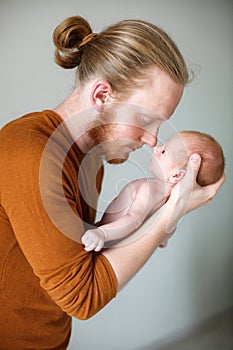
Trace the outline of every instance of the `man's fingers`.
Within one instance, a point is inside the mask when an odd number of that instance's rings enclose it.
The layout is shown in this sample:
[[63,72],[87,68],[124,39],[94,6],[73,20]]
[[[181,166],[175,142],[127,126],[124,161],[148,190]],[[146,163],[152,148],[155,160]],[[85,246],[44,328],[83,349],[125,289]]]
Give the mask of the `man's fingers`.
[[215,195],[216,195],[218,191],[224,183],[226,181],[226,177],[224,172],[221,177],[216,183],[209,185],[208,184],[209,196],[211,200]]
[[214,184],[213,183],[213,187],[216,187],[218,189],[223,185],[226,180],[226,176],[225,173],[223,173],[219,180]]

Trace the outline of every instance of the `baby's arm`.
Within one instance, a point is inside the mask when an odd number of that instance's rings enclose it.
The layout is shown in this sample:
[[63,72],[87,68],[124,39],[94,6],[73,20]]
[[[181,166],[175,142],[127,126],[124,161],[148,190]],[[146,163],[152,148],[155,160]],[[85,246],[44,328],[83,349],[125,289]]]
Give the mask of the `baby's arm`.
[[114,240],[122,238],[131,233],[139,227],[147,216],[151,209],[151,205],[149,202],[149,186],[147,181],[138,180],[129,184],[121,191],[119,195],[109,206],[101,221],[101,226],[95,229],[86,231],[82,238],[82,242],[85,246],[85,250],[89,251],[92,250],[98,251],[102,249],[106,241]]

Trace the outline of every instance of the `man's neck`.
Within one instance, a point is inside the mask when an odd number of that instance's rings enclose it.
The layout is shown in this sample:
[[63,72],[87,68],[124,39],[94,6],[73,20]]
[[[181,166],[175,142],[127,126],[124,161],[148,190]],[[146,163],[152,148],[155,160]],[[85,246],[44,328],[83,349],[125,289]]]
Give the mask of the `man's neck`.
[[90,139],[87,134],[88,127],[92,121],[96,118],[96,110],[89,104],[84,96],[80,95],[77,89],[69,96],[59,105],[53,109],[61,118],[64,122],[70,133],[80,149],[83,153],[87,153],[92,147],[92,143]]

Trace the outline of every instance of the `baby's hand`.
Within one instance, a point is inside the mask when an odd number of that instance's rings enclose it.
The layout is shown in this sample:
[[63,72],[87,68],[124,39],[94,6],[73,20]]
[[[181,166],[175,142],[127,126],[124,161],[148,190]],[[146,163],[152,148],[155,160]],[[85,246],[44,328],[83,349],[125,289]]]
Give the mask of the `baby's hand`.
[[101,229],[97,228],[96,229],[90,230],[87,231],[82,237],[82,243],[83,243],[85,247],[83,248],[87,251],[91,251],[92,250],[99,251],[103,248],[105,240],[106,240],[104,233]]

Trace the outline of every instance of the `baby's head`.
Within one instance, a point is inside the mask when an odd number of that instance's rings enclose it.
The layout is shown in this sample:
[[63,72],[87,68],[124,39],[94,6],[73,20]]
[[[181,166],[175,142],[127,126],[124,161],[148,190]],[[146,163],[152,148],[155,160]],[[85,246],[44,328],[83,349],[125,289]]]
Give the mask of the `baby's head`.
[[197,180],[198,183],[203,186],[216,182],[221,176],[224,170],[224,157],[222,149],[218,142],[211,136],[207,134],[195,131],[182,131],[171,136],[163,146],[158,146],[154,147],[154,152],[151,160],[150,169],[154,176],[168,183],[173,185],[179,182],[185,174],[190,155],[197,152],[201,157],[202,162],[198,173]]

